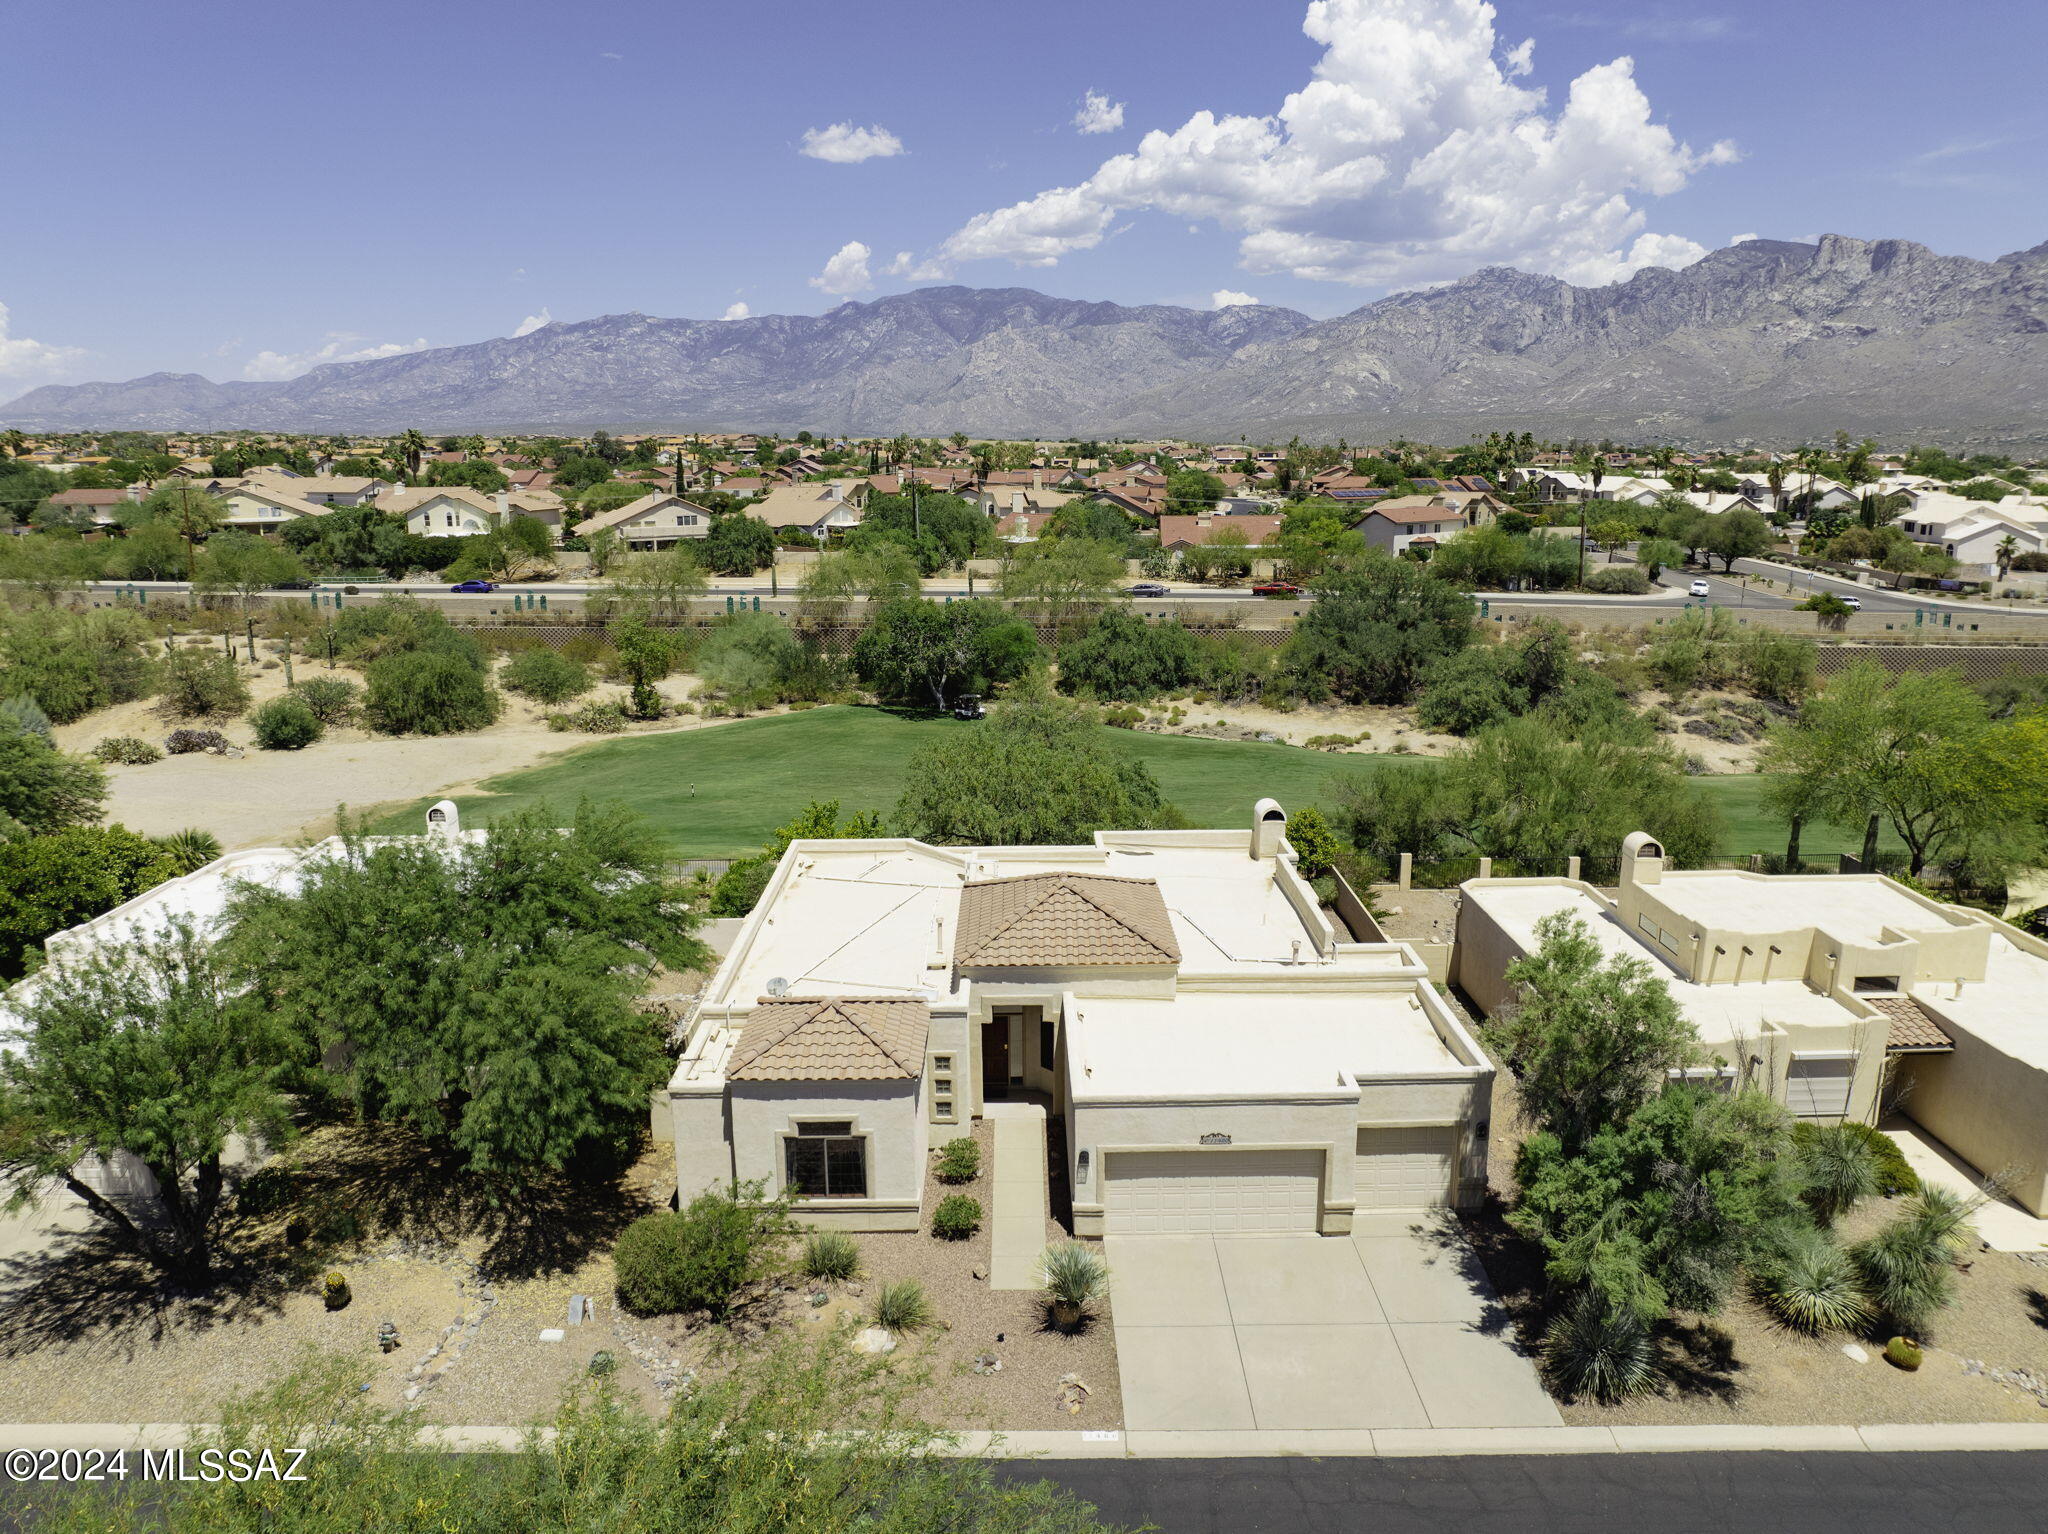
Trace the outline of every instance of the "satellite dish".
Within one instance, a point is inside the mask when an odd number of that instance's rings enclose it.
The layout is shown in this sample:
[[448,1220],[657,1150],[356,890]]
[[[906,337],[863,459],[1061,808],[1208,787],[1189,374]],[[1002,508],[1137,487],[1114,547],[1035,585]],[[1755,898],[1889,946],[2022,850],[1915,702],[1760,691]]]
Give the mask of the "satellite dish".
[[768,996],[779,998],[784,996],[788,993],[790,982],[785,978],[779,977],[769,979],[766,988]]

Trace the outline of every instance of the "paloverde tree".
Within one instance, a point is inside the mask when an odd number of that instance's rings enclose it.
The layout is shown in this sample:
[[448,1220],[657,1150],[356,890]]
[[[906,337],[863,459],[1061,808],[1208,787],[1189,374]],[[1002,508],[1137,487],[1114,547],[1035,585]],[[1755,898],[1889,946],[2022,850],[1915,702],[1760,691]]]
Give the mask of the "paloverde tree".
[[[0,1057],[0,1171],[14,1183],[17,1205],[55,1178],[132,1248],[166,1271],[185,1278],[201,1277],[210,1266],[212,1234],[226,1184],[222,1160],[231,1137],[274,1141],[289,1130],[287,1103],[280,1085],[289,1051],[274,1018],[250,1003],[214,945],[187,925],[173,924],[148,937],[51,964],[12,1001],[23,1026],[19,1053]],[[123,1152],[136,1157],[156,1179],[159,1220],[136,1219],[80,1177],[81,1160]]]
[[696,920],[648,829],[627,811],[585,803],[562,829],[542,806],[496,821],[476,841],[367,839],[358,823],[345,827],[339,851],[310,860],[296,891],[242,887],[229,905],[230,951],[253,1000],[296,1038],[305,1059],[343,1059],[335,1083],[365,1117],[405,1125],[460,1155],[473,1171],[512,1185],[563,1167],[581,1151],[622,1146],[645,1119],[648,1092],[667,1072],[661,1025],[636,1002],[657,965],[686,970],[708,962],[708,951],[692,935]]
[[1475,609],[1470,596],[1416,564],[1373,551],[1361,560],[1326,570],[1310,584],[1316,600],[1299,621],[1287,648],[1288,663],[1306,688],[1355,702],[1402,703],[1412,698],[1425,671],[1441,657],[1464,647],[1473,638]]
[[237,599],[243,618],[248,619],[253,599],[284,581],[301,578],[305,572],[302,562],[288,549],[261,536],[229,528],[210,538],[198,555],[194,576],[195,588],[203,593],[232,593]]
[[1037,690],[991,710],[987,722],[946,732],[911,756],[906,768],[905,787],[893,821],[900,833],[937,844],[972,845],[1076,844],[1104,829],[1141,829],[1186,823],[1162,795],[1144,764],[1112,741],[1092,708]]
[[1023,676],[1039,657],[1039,646],[1031,627],[989,600],[968,600],[942,604],[907,598],[885,602],[854,645],[851,665],[861,681],[883,699],[945,709],[959,695],[985,693],[993,685]]

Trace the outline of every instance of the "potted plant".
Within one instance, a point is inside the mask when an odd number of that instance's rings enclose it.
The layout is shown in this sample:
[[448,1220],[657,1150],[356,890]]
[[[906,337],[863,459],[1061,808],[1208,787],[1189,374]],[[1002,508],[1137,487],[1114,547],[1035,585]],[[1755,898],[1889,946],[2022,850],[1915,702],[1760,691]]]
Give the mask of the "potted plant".
[[1089,1306],[1108,1290],[1109,1270],[1103,1257],[1093,1249],[1077,1241],[1067,1241],[1046,1247],[1039,1266],[1041,1283],[1054,1325],[1065,1332],[1079,1328]]

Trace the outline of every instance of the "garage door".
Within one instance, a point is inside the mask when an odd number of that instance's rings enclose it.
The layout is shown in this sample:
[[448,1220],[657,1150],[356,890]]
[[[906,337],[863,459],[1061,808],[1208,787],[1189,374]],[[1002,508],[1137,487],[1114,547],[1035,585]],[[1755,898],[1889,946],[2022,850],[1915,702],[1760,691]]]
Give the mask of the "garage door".
[[1435,1207],[1452,1202],[1458,1130],[1452,1126],[1391,1128],[1360,1128],[1357,1139],[1356,1192],[1358,1208],[1405,1209]]
[[1315,1151],[1217,1151],[1201,1152],[1120,1152],[1109,1155],[1105,1196],[1107,1233],[1117,1235],[1314,1233],[1318,1226],[1322,1153]]
[[1854,1058],[1822,1057],[1795,1057],[1789,1066],[1786,1104],[1797,1117],[1838,1119],[1847,1115],[1856,1063]]

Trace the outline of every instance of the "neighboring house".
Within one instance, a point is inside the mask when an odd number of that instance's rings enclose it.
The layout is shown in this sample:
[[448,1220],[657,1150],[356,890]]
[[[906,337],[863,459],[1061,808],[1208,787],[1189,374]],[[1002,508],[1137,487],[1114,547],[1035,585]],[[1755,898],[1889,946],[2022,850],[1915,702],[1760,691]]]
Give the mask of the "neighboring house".
[[[1785,502],[1804,495],[1811,489],[1815,497],[1812,509],[1831,510],[1853,507],[1859,503],[1859,492],[1825,475],[1808,475],[1794,465],[1784,465],[1778,495]],[[1751,471],[1737,475],[1738,487],[1750,501],[1768,510],[1774,510],[1768,474]]]
[[1717,1060],[1696,1073],[1711,1079],[1749,1078],[1803,1120],[1871,1122],[1895,1107],[1978,1169],[2004,1175],[2008,1193],[2033,1214],[2048,1216],[2048,944],[1982,912],[1939,902],[1880,875],[1767,875],[1736,871],[1667,869],[1659,843],[1639,832],[1624,842],[1617,897],[1610,901],[1588,883],[1561,879],[1479,879],[1463,884],[1451,978],[1489,1015],[1513,1001],[1503,971],[1536,944],[1534,924],[1552,911],[1577,912],[1606,951],[1650,963]]
[[1221,516],[1210,513],[1192,515],[1166,515],[1158,518],[1159,539],[1162,549],[1173,552],[1209,543],[1217,533],[1227,528],[1245,535],[1247,546],[1254,548],[1262,547],[1276,537],[1284,518],[1269,514]]
[[1005,1099],[1040,1104],[1061,1126],[1076,1235],[1348,1232],[1358,1210],[1440,1208],[1483,1197],[1493,1070],[1405,944],[1355,942],[1328,918],[1297,870],[1279,805],[1261,800],[1251,830],[1098,832],[1088,846],[958,848],[896,838],[792,842],[703,994],[655,1121],[673,1137],[680,1200],[753,1178],[793,1195],[799,1219],[861,1231],[919,1229],[929,1150]]
[[397,487],[392,482],[373,477],[353,476],[298,476],[270,465],[251,470],[247,478],[251,484],[265,478],[273,478],[281,488],[301,500],[323,506],[354,506],[368,503]]
[[514,492],[527,491],[542,491],[551,489],[555,476],[552,471],[531,468],[504,471]]
[[1082,499],[1081,493],[1052,489],[1029,489],[1016,486],[984,487],[969,491],[967,497],[990,516],[1056,511],[1071,501]]
[[466,487],[420,487],[399,489],[380,501],[380,509],[402,517],[409,532],[428,537],[472,536],[491,532],[511,516],[508,491],[492,497]]
[[713,519],[712,513],[674,493],[658,492],[576,523],[573,530],[577,536],[587,538],[598,532],[610,530],[628,549],[639,551],[655,550],[708,536]]
[[1545,502],[1603,500],[1648,505],[1673,488],[1667,479],[1653,477],[1606,474],[1596,490],[1591,476],[1574,470],[1531,466],[1510,471],[1508,476],[1516,488],[1533,487],[1539,500]]
[[716,478],[714,484],[708,487],[736,497],[749,497],[761,495],[767,487],[767,482],[759,476],[734,475]]
[[996,536],[1002,541],[1012,543],[1034,542],[1039,538],[1045,525],[1051,520],[1052,512],[1017,511],[1003,513],[995,521]]
[[766,496],[744,508],[746,513],[778,530],[797,528],[818,539],[860,524],[862,507],[868,492],[866,481],[836,480],[775,486]]
[[50,504],[70,512],[84,512],[95,524],[106,525],[114,522],[117,508],[143,500],[143,493],[139,485],[125,488],[69,489],[58,492],[49,497]]
[[1976,501],[1944,492],[1919,490],[1910,492],[1913,504],[1898,516],[1897,525],[1914,541],[1937,547],[1964,564],[1995,568],[1998,547],[2008,535],[2014,538],[2017,552],[2028,553],[2048,550],[2048,509],[2015,498],[1997,503]]
[[1453,489],[1432,494],[1392,498],[1373,503],[1354,527],[1369,545],[1398,554],[1414,546],[1428,548],[1467,528],[1487,525],[1508,507],[1489,493]]
[[224,511],[223,525],[261,532],[273,531],[290,521],[323,515],[329,508],[298,496],[297,489],[303,480],[252,477],[224,487],[219,496]]

